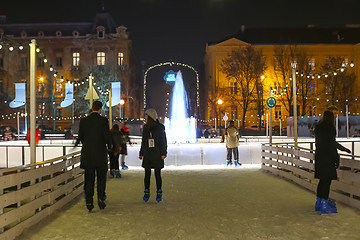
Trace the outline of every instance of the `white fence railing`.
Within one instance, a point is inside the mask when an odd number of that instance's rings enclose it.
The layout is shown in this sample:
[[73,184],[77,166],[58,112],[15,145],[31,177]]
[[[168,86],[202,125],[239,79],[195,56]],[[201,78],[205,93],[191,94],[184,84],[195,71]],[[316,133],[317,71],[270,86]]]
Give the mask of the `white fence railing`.
[[[287,144],[262,144],[262,169],[266,170],[274,174],[285,178],[291,180],[301,186],[314,192],[316,192],[318,180],[314,178],[314,169],[315,153],[314,149],[302,148]],[[340,166],[337,171],[338,175],[338,180],[332,180],[330,196],[331,198],[360,210],[360,156],[350,155],[341,155],[340,160]]]
[[13,239],[19,235],[27,228],[38,222],[66,204],[83,192],[83,171],[80,167],[80,152],[74,153],[46,161],[19,167],[0,169],[0,239],[4,240]]

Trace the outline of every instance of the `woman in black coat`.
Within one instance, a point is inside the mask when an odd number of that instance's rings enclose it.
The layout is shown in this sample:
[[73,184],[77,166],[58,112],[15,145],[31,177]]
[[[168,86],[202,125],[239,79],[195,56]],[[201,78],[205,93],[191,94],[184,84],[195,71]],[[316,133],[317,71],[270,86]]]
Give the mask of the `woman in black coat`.
[[157,112],[153,109],[148,109],[145,113],[146,122],[144,126],[141,146],[139,154],[139,158],[143,160],[142,167],[145,168],[145,178],[144,176],[145,193],[143,199],[146,203],[149,199],[150,195],[150,185],[151,169],[155,169],[155,174],[157,189],[157,194],[156,199],[159,203],[162,199],[162,186],[161,169],[164,168],[164,160],[167,154],[167,141],[166,137],[165,128],[158,120]]
[[118,124],[114,124],[110,132],[111,133],[112,141],[112,147],[110,151],[109,150],[110,166],[110,173],[112,177],[121,178],[121,174],[119,168],[119,156],[121,151],[121,147],[123,140],[123,135],[119,128]]
[[323,117],[320,121],[315,128],[315,141],[316,145],[315,158],[315,178],[320,179],[318,184],[317,191],[317,200],[315,206],[315,211],[320,211],[324,214],[329,213],[337,213],[335,202],[329,200],[329,193],[330,189],[331,181],[337,179],[337,174],[336,170],[339,165],[339,154],[337,153],[337,149],[350,153],[351,151],[343,146],[336,142],[336,130],[334,124],[334,116],[333,112],[329,111],[325,111]]

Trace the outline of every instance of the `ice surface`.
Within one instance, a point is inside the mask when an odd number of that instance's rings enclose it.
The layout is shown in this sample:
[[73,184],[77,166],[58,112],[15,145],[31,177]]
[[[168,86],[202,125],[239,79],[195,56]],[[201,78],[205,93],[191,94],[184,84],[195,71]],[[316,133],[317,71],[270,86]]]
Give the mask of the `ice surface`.
[[321,215],[314,212],[315,194],[292,183],[261,171],[258,165],[247,165],[238,167],[212,166],[198,166],[166,167],[163,171],[163,202],[155,203],[155,178],[151,177],[151,197],[148,203],[142,202],[143,190],[143,169],[136,167],[122,172],[123,179],[109,179],[107,184],[108,206],[102,212],[96,205],[93,213],[88,213],[82,195],[74,200],[72,204],[36,225],[17,239],[51,240],[62,239],[197,239],[280,239],[288,240],[321,239],[360,239],[360,216],[357,210],[338,204],[339,213],[334,215]]

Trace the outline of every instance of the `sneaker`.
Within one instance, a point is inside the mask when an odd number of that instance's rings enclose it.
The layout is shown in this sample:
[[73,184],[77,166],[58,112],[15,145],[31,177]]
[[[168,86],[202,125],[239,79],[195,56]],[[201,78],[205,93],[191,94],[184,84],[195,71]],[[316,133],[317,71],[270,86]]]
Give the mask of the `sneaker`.
[[147,189],[145,189],[144,194],[143,200],[146,202],[149,200],[150,196],[150,191]]
[[228,160],[227,160],[226,164],[227,166],[231,166],[232,164],[232,162]]
[[115,170],[111,170],[110,173],[111,177],[115,178]]
[[158,191],[157,189],[156,201],[158,202],[162,201],[162,191],[160,188]]

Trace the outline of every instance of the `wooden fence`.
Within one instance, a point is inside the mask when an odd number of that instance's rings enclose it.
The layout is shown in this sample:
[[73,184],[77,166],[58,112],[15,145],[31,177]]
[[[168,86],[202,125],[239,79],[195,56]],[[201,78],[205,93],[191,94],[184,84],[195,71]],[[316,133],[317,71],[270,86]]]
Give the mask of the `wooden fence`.
[[4,240],[13,239],[19,235],[27,228],[35,224],[66,204],[83,192],[83,171],[80,167],[80,151],[50,160],[33,164],[12,168],[0,169],[0,239]]
[[[314,192],[316,192],[318,181],[319,180],[314,178],[314,173],[315,167],[314,163],[315,159],[315,153],[314,149],[309,149],[286,144],[262,144],[262,169],[290,180],[301,186]],[[348,155],[344,155],[340,154],[340,166],[337,171],[338,175],[338,180],[333,180],[331,186],[330,198],[334,199],[339,202],[343,203],[355,208],[360,209],[360,156]]]

